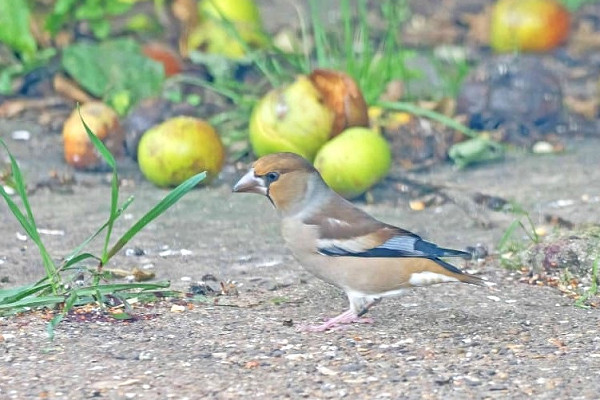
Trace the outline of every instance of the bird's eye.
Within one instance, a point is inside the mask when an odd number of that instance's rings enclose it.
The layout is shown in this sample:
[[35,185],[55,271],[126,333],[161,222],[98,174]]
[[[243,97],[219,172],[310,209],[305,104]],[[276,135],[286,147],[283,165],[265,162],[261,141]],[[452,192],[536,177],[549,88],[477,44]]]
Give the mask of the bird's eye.
[[271,184],[273,182],[277,181],[279,177],[279,173],[275,172],[270,172],[265,175],[266,180],[267,184]]

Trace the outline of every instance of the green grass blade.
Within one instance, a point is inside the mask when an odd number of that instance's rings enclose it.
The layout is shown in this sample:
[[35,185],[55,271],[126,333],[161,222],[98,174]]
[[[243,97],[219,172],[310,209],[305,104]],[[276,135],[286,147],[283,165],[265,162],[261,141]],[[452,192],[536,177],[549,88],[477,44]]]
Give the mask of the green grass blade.
[[116,162],[113,156],[110,152],[98,137],[94,134],[86,123],[81,115],[80,109],[78,104],[78,112],[83,125],[88,136],[90,140],[106,162],[113,170],[116,169]]
[[[107,221],[94,233],[85,240],[72,251],[63,259],[65,260],[60,268],[65,268],[73,264],[72,259],[79,255],[79,253],[109,225],[109,221]],[[130,196],[117,211],[117,217],[119,217],[129,206],[133,201],[135,197]],[[98,257],[92,256],[100,261],[102,260]]]
[[86,123],[81,115],[80,109],[78,104],[78,109],[79,115],[88,137],[96,149],[111,168],[112,169],[111,188],[111,194],[110,211],[102,257],[101,256],[103,265],[108,260],[107,253],[114,222],[117,217],[117,209],[119,188],[118,177],[115,158],[104,144],[91,130]]
[[377,105],[385,109],[407,112],[419,116],[425,117],[441,123],[464,134],[469,137],[474,138],[478,136],[477,133],[464,125],[449,117],[443,114],[414,105],[416,104],[405,102],[378,102]]
[[17,162],[10,152],[5,142],[0,138],[0,143],[6,151],[9,157],[11,165],[12,173],[14,179],[15,189],[19,195],[22,201],[27,214],[27,219],[29,223],[33,228],[32,232],[33,232],[32,238],[39,237],[39,236],[31,208],[29,203],[25,185],[23,177]]
[[226,88],[221,85],[215,85],[214,83],[195,77],[183,75],[173,77],[168,81],[178,83],[184,83],[196,85],[210,90],[221,95],[230,99],[233,103],[238,104],[242,101],[243,95],[237,91]]
[[49,338],[52,342],[55,336],[54,330],[55,331],[56,326],[61,322],[63,318],[63,314],[57,314],[52,320],[48,322],[46,330]]
[[327,42],[325,30],[321,20],[321,11],[318,0],[309,0],[309,6],[310,10],[314,44],[316,53],[317,65],[322,68],[328,68],[329,66],[326,58],[327,50]]
[[201,181],[206,178],[206,172],[203,172],[189,178],[184,182],[174,189],[140,219],[121,237],[108,253],[108,258],[110,258],[118,252],[129,240],[149,223],[163,213],[183,196],[197,185]]
[[84,287],[75,289],[73,293],[79,298],[87,296],[93,296],[104,295],[126,290],[154,290],[166,288],[170,286],[170,281],[159,281],[161,282],[143,283],[118,283]]
[[587,290],[575,301],[575,307],[587,309],[591,307],[585,303],[592,297],[598,294],[599,267],[600,261],[600,256],[596,257],[596,258],[592,267],[591,278],[591,283],[589,289]]
[[85,260],[89,259],[93,259],[99,262],[103,261],[98,257],[97,256],[90,253],[81,253],[65,261],[63,265],[62,264],[60,270],[65,270],[72,266],[80,263]]
[[113,168],[113,172],[111,180],[111,191],[110,212],[106,230],[105,240],[101,258],[103,266],[107,262],[110,257],[108,257],[108,247],[110,242],[110,238],[112,233],[114,222],[118,217],[117,208],[119,189],[117,170]]
[[10,304],[0,304],[0,311],[12,310],[17,311],[21,309],[28,308],[32,308],[46,306],[52,306],[64,302],[65,298],[62,296],[41,296],[43,297],[26,298]]
[[521,222],[519,219],[514,219],[508,227],[504,232],[498,244],[497,248],[501,251],[502,251],[506,249],[510,239],[514,233],[516,229],[520,226]]
[[62,315],[66,315],[73,307],[80,296],[79,295],[78,290],[73,290],[64,302],[64,306],[62,311],[61,313]]
[[34,294],[42,292],[52,286],[48,283],[39,285],[31,286],[26,286],[15,289],[5,293],[0,292],[0,305],[4,305],[11,306],[28,297]]
[[353,26],[352,15],[350,9],[350,0],[342,0],[340,4],[341,17],[343,26],[343,43],[346,60],[346,70],[350,75],[354,75],[356,60],[354,56],[354,43]]
[[33,238],[36,233],[35,227],[31,225],[28,219],[21,211],[17,205],[8,194],[5,190],[1,184],[0,186],[0,194],[4,199],[12,213],[21,225],[29,237]]
[[294,8],[298,17],[300,25],[300,30],[302,45],[302,50],[303,56],[300,63],[299,69],[302,73],[306,74],[310,73],[311,65],[311,57],[309,49],[310,45],[309,29],[307,25],[306,21],[303,16],[303,12],[297,4],[290,2]]
[[[12,199],[0,184],[0,194],[4,199],[13,214],[28,235],[36,245],[40,253],[47,276],[54,276],[56,272],[56,266],[46,249],[39,234],[29,202],[23,177],[15,158],[13,157],[4,141],[0,138],[0,143],[7,153],[10,159],[13,178],[15,184],[15,188],[22,202],[27,216],[23,213]],[[53,291],[57,291],[57,282],[53,282]]]
[[4,304],[4,299],[11,297],[13,297],[18,294],[24,291],[28,290],[34,286],[30,285],[25,285],[27,286],[23,286],[14,288],[4,289],[0,289],[0,304]]
[[367,62],[362,62],[361,70],[356,72],[359,77],[359,81],[364,80],[361,78],[368,74],[368,69],[370,64],[369,60],[372,60],[373,56],[373,50],[370,41],[371,35],[368,20],[368,8],[366,0],[358,0],[358,11],[360,51],[361,52],[360,57]]

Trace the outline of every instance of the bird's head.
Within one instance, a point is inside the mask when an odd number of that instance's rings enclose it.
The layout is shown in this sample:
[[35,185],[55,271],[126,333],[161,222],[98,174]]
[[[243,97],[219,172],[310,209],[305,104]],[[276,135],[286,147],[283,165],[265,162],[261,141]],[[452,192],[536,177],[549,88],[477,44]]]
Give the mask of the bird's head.
[[290,211],[303,201],[316,182],[322,182],[319,173],[307,160],[293,153],[276,153],[261,157],[254,163],[250,169],[233,187],[234,192],[258,193],[266,196],[277,209],[283,212]]

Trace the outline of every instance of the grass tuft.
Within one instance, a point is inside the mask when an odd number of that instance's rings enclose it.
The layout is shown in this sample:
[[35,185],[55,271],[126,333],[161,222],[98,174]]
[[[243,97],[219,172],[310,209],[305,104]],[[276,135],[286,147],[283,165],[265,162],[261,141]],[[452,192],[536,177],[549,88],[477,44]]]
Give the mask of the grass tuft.
[[[26,191],[26,185],[18,164],[10,152],[4,141],[0,138],[0,144],[8,154],[10,160],[12,172],[11,180],[24,210],[20,208],[0,184],[0,194],[15,217],[39,250],[45,270],[45,275],[37,282],[22,287],[0,290],[0,314],[12,314],[42,307],[56,308],[61,310],[48,324],[47,329],[49,337],[53,339],[55,328],[69,311],[76,306],[93,303],[104,305],[108,297],[116,298],[126,304],[126,299],[138,295],[142,292],[147,293],[168,287],[170,282],[138,283],[108,283],[108,277],[103,270],[103,266],[128,243],[131,239],[149,223],[158,217],[205,178],[205,171],[190,178],[174,189],[142,217],[111,246],[112,229],[115,222],[133,201],[133,197],[129,198],[119,206],[119,181],[116,162],[111,153],[89,128],[82,117],[82,123],[92,143],[112,170],[109,218],[106,222],[78,246],[58,265],[53,260],[40,237]],[[105,234],[101,255],[83,251],[100,234]],[[127,315],[117,315],[117,319],[126,319]],[[95,267],[89,267],[86,261],[91,261]],[[80,282],[92,282],[88,285],[84,285]]]

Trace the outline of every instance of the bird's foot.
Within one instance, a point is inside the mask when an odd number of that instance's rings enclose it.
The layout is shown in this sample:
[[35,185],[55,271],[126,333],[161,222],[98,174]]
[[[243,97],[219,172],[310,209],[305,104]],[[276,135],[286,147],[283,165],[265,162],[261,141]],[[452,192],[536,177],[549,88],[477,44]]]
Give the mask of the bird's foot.
[[338,330],[347,328],[348,324],[355,323],[372,323],[374,322],[372,318],[364,317],[359,317],[356,313],[351,310],[349,310],[337,316],[326,321],[322,324],[318,325],[302,325],[298,326],[297,330],[303,332],[322,332],[328,330]]

